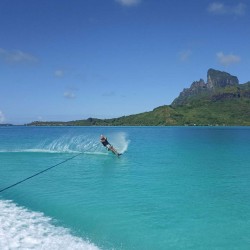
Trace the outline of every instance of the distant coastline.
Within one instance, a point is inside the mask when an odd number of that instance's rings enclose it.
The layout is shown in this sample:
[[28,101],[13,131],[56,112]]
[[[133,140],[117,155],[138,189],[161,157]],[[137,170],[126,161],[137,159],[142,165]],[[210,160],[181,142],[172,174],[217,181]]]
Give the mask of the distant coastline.
[[209,69],[207,73],[207,83],[202,79],[193,82],[189,88],[185,88],[171,104],[158,107],[151,111],[137,114],[110,119],[105,119],[91,118],[80,120],[65,122],[56,121],[52,122],[47,121],[36,121],[26,125],[31,126],[250,126],[250,82],[240,84],[237,77],[233,76],[228,73],[212,69]]
[[1,127],[14,126],[13,124],[6,123],[8,124],[0,124],[0,128]]

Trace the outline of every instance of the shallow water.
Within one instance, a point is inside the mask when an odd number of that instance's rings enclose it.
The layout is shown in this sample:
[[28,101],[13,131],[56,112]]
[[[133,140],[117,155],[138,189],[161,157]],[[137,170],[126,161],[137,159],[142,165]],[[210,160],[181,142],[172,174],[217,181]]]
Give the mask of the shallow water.
[[[172,249],[247,249],[249,245],[250,225],[250,169],[249,165],[250,159],[250,127],[40,127],[5,127],[0,129],[0,190],[38,172],[64,161],[82,152],[82,154],[12,188],[0,193],[0,233],[0,249]],[[99,142],[99,134],[105,134],[109,140],[123,155],[119,158],[106,150]]]

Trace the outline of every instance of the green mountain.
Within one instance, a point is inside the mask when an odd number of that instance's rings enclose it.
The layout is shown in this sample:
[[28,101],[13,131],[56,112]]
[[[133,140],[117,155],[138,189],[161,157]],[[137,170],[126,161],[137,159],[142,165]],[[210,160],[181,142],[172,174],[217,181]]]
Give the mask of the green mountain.
[[178,113],[179,117],[176,121],[178,125],[191,125],[195,124],[200,125],[250,125],[250,82],[243,84],[239,84],[238,78],[225,72],[218,71],[213,69],[209,69],[207,75],[207,84],[202,79],[192,83],[191,87],[182,91],[179,96],[175,99],[171,105]]
[[109,119],[103,119],[91,118],[84,120],[65,122],[33,122],[27,125],[41,126],[46,125],[81,126],[153,126],[187,125],[200,125],[204,126],[213,125],[239,125],[250,126],[250,82],[243,84],[239,84],[238,78],[228,73],[212,69],[209,69],[207,73],[207,82],[201,79],[192,83],[190,87],[183,90],[177,98],[169,105],[158,107],[151,111],[138,114]]

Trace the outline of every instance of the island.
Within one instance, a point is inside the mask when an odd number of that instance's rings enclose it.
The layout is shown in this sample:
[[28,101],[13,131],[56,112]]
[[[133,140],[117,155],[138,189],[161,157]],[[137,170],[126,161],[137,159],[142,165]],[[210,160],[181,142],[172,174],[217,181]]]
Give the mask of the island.
[[35,121],[25,125],[32,126],[250,126],[250,81],[240,84],[237,77],[225,72],[213,69],[209,69],[207,72],[207,78],[206,82],[202,79],[193,82],[189,88],[185,88],[173,102],[169,105],[164,105],[156,108],[151,111],[109,119],[105,119],[91,118],[66,122],[56,121]]

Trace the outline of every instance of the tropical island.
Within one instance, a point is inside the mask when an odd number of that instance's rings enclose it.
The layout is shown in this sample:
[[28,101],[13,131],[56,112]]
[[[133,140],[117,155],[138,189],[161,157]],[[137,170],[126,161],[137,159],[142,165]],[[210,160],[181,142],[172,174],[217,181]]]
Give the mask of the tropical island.
[[79,120],[64,122],[57,121],[53,122],[36,121],[25,125],[32,126],[250,126],[250,81],[240,85],[238,78],[229,74],[230,73],[219,71],[220,70],[209,69],[207,73],[207,80],[206,82],[202,79],[193,82],[189,88],[185,88],[171,104],[158,107],[151,111],[132,115],[109,119],[88,118],[88,119]]

